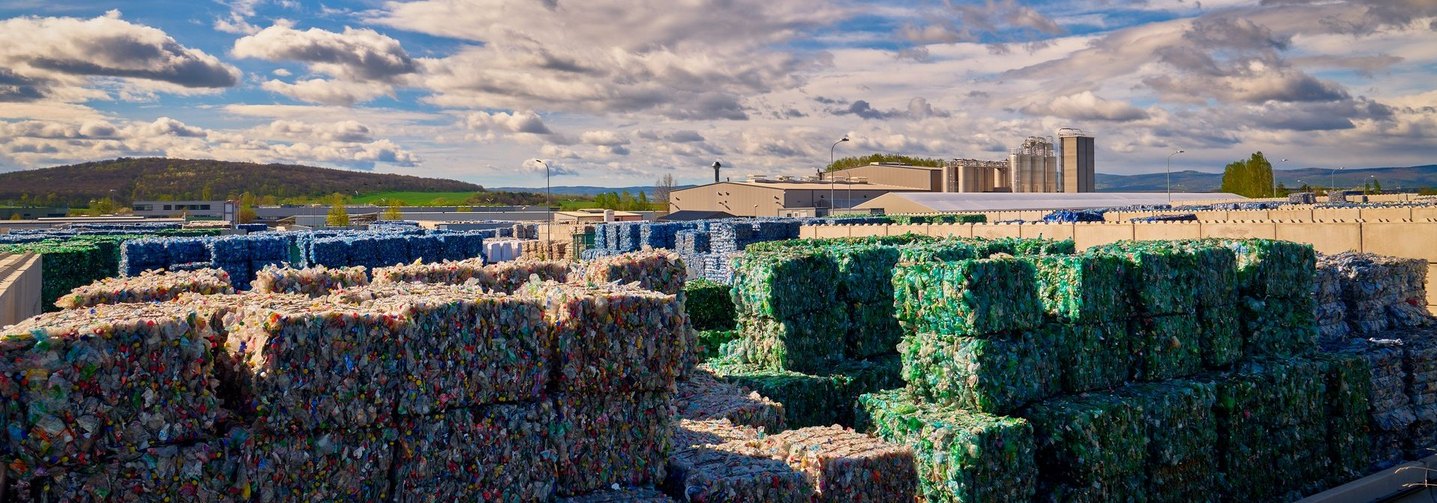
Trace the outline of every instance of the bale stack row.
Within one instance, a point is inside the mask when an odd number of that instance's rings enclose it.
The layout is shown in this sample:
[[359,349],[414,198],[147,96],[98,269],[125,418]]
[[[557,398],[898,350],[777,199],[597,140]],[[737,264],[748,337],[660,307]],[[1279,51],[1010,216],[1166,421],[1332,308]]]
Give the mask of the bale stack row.
[[0,451],[20,499],[126,494],[125,498],[256,499],[261,501],[505,497],[544,500],[622,486],[652,486],[662,481],[671,436],[673,387],[686,346],[684,312],[674,295],[620,286],[588,287],[549,282],[532,284],[512,295],[490,293],[480,287],[407,283],[349,289],[347,295],[317,298],[290,294],[190,295],[169,303],[102,305],[89,312],[74,310],[46,315],[6,329],[0,343],[0,389],[6,436]]
[[565,262],[521,260],[509,261],[486,265],[480,258],[457,261],[447,261],[435,263],[418,263],[373,269],[373,284],[378,285],[396,285],[406,283],[416,283],[459,285],[471,283],[490,290],[505,293],[514,293],[533,278],[543,281],[567,282],[570,272],[570,264]]
[[55,305],[63,309],[77,309],[106,304],[160,302],[172,300],[184,293],[192,293],[205,295],[234,293],[228,274],[222,270],[205,268],[199,270],[182,272],[150,271],[138,276],[126,278],[107,278],[75,289],[58,300]]
[[334,291],[369,285],[369,274],[364,267],[342,267],[330,268],[321,266],[299,269],[284,265],[269,265],[257,271],[251,285],[251,291],[262,294],[279,293],[301,294],[316,297],[328,295]]
[[547,241],[534,240],[520,242],[520,257],[525,259],[538,260],[568,261],[577,258],[572,254],[570,243],[561,241]]
[[[1387,331],[1435,325],[1437,321],[1426,310],[1426,276],[1428,268],[1426,260],[1401,258],[1354,252],[1323,256],[1317,261],[1319,278],[1326,279],[1316,286],[1319,310],[1326,343],[1341,346],[1347,336],[1364,337],[1379,335]],[[1344,323],[1343,329],[1326,328]]]

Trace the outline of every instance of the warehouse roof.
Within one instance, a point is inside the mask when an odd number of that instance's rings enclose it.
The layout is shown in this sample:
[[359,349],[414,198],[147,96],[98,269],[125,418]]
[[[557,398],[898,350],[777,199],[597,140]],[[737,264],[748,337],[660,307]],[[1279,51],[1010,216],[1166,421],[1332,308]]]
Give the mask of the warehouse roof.
[[771,188],[777,190],[829,190],[833,188],[861,190],[911,191],[923,190],[910,187],[869,183],[848,183],[841,179],[831,183],[827,180],[819,182],[750,181],[728,181],[701,185],[674,191],[679,192],[710,187],[722,184],[729,184],[753,187]]
[[[880,196],[857,206],[860,209],[880,208],[893,212],[946,212],[1109,208],[1131,206],[1168,204],[1169,198],[1167,193],[1100,192],[1086,193],[976,193],[896,192]],[[1172,193],[1171,201],[1176,204],[1224,200],[1243,200],[1247,198],[1229,193]]]

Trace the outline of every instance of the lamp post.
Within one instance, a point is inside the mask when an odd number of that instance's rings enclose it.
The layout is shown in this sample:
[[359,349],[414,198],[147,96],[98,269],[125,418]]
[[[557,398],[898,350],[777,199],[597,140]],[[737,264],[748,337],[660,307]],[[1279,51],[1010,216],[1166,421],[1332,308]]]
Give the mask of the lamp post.
[[1335,182],[1335,174],[1337,171],[1345,169],[1345,167],[1337,167],[1330,172],[1330,184],[1328,190],[1328,194],[1330,198],[1331,194],[1331,190],[1336,187]]
[[[1276,199],[1276,187],[1277,183],[1276,176],[1276,171],[1274,168],[1272,171],[1272,180],[1271,178],[1272,186],[1272,197]],[[1283,158],[1278,162],[1286,163],[1289,159]]]
[[834,161],[834,150],[839,143],[850,141],[848,137],[845,135],[831,146],[830,153],[829,175],[830,179],[831,190],[829,202],[830,202],[830,216],[833,212],[833,208],[835,199],[835,180],[833,167]]
[[1171,190],[1171,160],[1173,156],[1184,153],[1185,151],[1181,149],[1175,151],[1167,156],[1167,172],[1166,176],[1167,194],[1168,204],[1172,205]]
[[544,161],[540,159],[536,159],[533,161],[544,166],[546,178],[546,206],[545,210],[548,217],[548,223],[546,226],[546,241],[552,241],[552,229],[553,221],[552,200],[550,190],[550,166]]

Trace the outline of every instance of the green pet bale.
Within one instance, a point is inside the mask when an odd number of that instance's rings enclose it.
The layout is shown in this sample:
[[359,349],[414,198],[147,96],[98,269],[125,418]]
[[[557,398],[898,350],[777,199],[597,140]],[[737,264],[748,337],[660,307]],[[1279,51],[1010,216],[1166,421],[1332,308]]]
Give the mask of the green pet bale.
[[782,252],[768,253],[746,253],[735,258],[732,294],[735,308],[740,317],[749,316],[786,319],[799,314],[813,312],[832,306],[837,298],[838,270],[836,262],[826,253],[809,250],[796,249]]
[[1071,393],[1114,388],[1126,382],[1133,374],[1134,357],[1127,321],[1087,325],[1051,324],[1041,329],[1051,334],[1048,339],[1054,342],[1062,390]]
[[1134,318],[1129,325],[1133,341],[1134,350],[1137,355],[1136,378],[1142,381],[1161,381],[1195,374],[1202,369],[1202,358],[1200,344],[1200,327],[1196,315],[1175,315],[1149,318],[1144,317]]
[[900,265],[896,270],[893,281],[895,288],[895,311],[904,328],[911,333],[928,333],[958,335],[983,335],[1036,328],[1042,323],[1043,307],[1038,295],[1035,269],[1029,262],[1011,258],[1000,258]]
[[1173,314],[1191,314],[1196,309],[1195,294],[1199,272],[1196,259],[1192,254],[1175,249],[1171,243],[1158,241],[1153,242],[1124,241],[1100,246],[1091,251],[1097,254],[1109,254],[1119,256],[1127,262],[1128,268],[1127,280],[1134,308],[1137,313],[1151,316]]
[[843,419],[852,415],[852,403],[846,403],[845,394],[848,384],[848,377],[839,375],[818,376],[789,371],[768,370],[747,365],[711,360],[707,365],[723,381],[748,388],[783,405],[786,427],[795,428],[851,423]]
[[734,306],[729,286],[701,278],[689,280],[684,287],[685,305],[687,314],[694,329],[702,331],[707,330],[730,330],[736,326]]
[[844,355],[850,358],[860,359],[872,356],[895,353],[903,333],[900,325],[894,314],[894,308],[891,299],[886,302],[876,302],[872,304],[858,304],[850,307],[848,325],[844,343]]
[[1232,306],[1220,306],[1216,307],[1199,307],[1197,316],[1203,365],[1208,368],[1226,368],[1240,359],[1243,355],[1244,342],[1239,325],[1239,312]]
[[1092,254],[1075,256],[1067,255],[1034,257],[1029,260],[1035,268],[1039,295],[1048,316],[1055,321],[1067,323],[1097,323],[1124,320],[1129,316],[1130,306],[1125,275],[1125,262],[1115,255]]
[[773,369],[785,369],[809,372],[822,370],[832,362],[842,359],[846,334],[846,314],[840,306],[830,305],[814,312],[800,313],[784,319],[772,319],[764,317],[743,318],[739,319],[739,338],[725,346],[720,352],[736,357],[741,361]]
[[1259,360],[1245,363],[1218,384],[1218,398],[1215,410],[1218,421],[1218,451],[1220,465],[1229,485],[1231,499],[1238,501],[1268,501],[1297,495],[1328,476],[1323,369],[1321,364],[1303,359]]
[[1052,343],[1038,332],[980,338],[974,337],[922,334],[905,338],[900,347],[903,363],[903,375],[913,396],[930,403],[955,405],[970,410],[999,414],[1010,412],[1028,403],[1057,393],[1060,383],[1057,360]]
[[919,492],[928,501],[968,502],[1028,501],[1033,497],[1038,473],[1035,465],[1033,428],[1025,419],[966,411],[958,408],[917,403],[900,390],[889,390],[860,396],[858,407],[860,430],[867,431],[885,440],[914,448],[919,478]]
[[1132,401],[1104,393],[1091,393],[1043,401],[1029,408],[1023,414],[1033,425],[1037,448],[1037,461],[1041,478],[1048,483],[1081,486],[1093,484],[1110,487],[1143,472],[1147,451],[1143,410]]

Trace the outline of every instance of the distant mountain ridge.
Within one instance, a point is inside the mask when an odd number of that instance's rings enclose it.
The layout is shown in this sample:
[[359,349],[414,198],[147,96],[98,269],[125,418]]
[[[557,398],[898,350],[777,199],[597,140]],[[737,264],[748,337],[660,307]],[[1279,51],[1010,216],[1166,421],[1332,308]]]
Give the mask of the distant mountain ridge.
[[90,200],[109,196],[119,201],[153,198],[163,195],[181,199],[200,199],[207,186],[213,198],[223,198],[248,191],[257,195],[294,196],[310,196],[334,193],[348,194],[393,191],[453,192],[485,190],[482,186],[461,181],[392,174],[382,174],[299,165],[159,158],[119,158],[110,160],[4,173],[0,173],[0,200],[17,199],[23,194],[33,198],[54,194],[57,201],[83,205]]
[[[1405,167],[1360,168],[1339,170],[1334,173],[1332,169],[1310,168],[1283,170],[1274,170],[1276,181],[1289,188],[1295,188],[1305,183],[1314,186],[1325,187],[1332,184],[1342,187],[1360,188],[1370,179],[1375,178],[1384,189],[1437,187],[1437,164]],[[1095,182],[1097,190],[1103,192],[1150,192],[1166,190],[1166,173],[1150,173],[1134,175],[1119,175],[1098,173]],[[1221,186],[1222,174],[1185,170],[1172,172],[1172,188],[1174,192],[1217,192]]]

